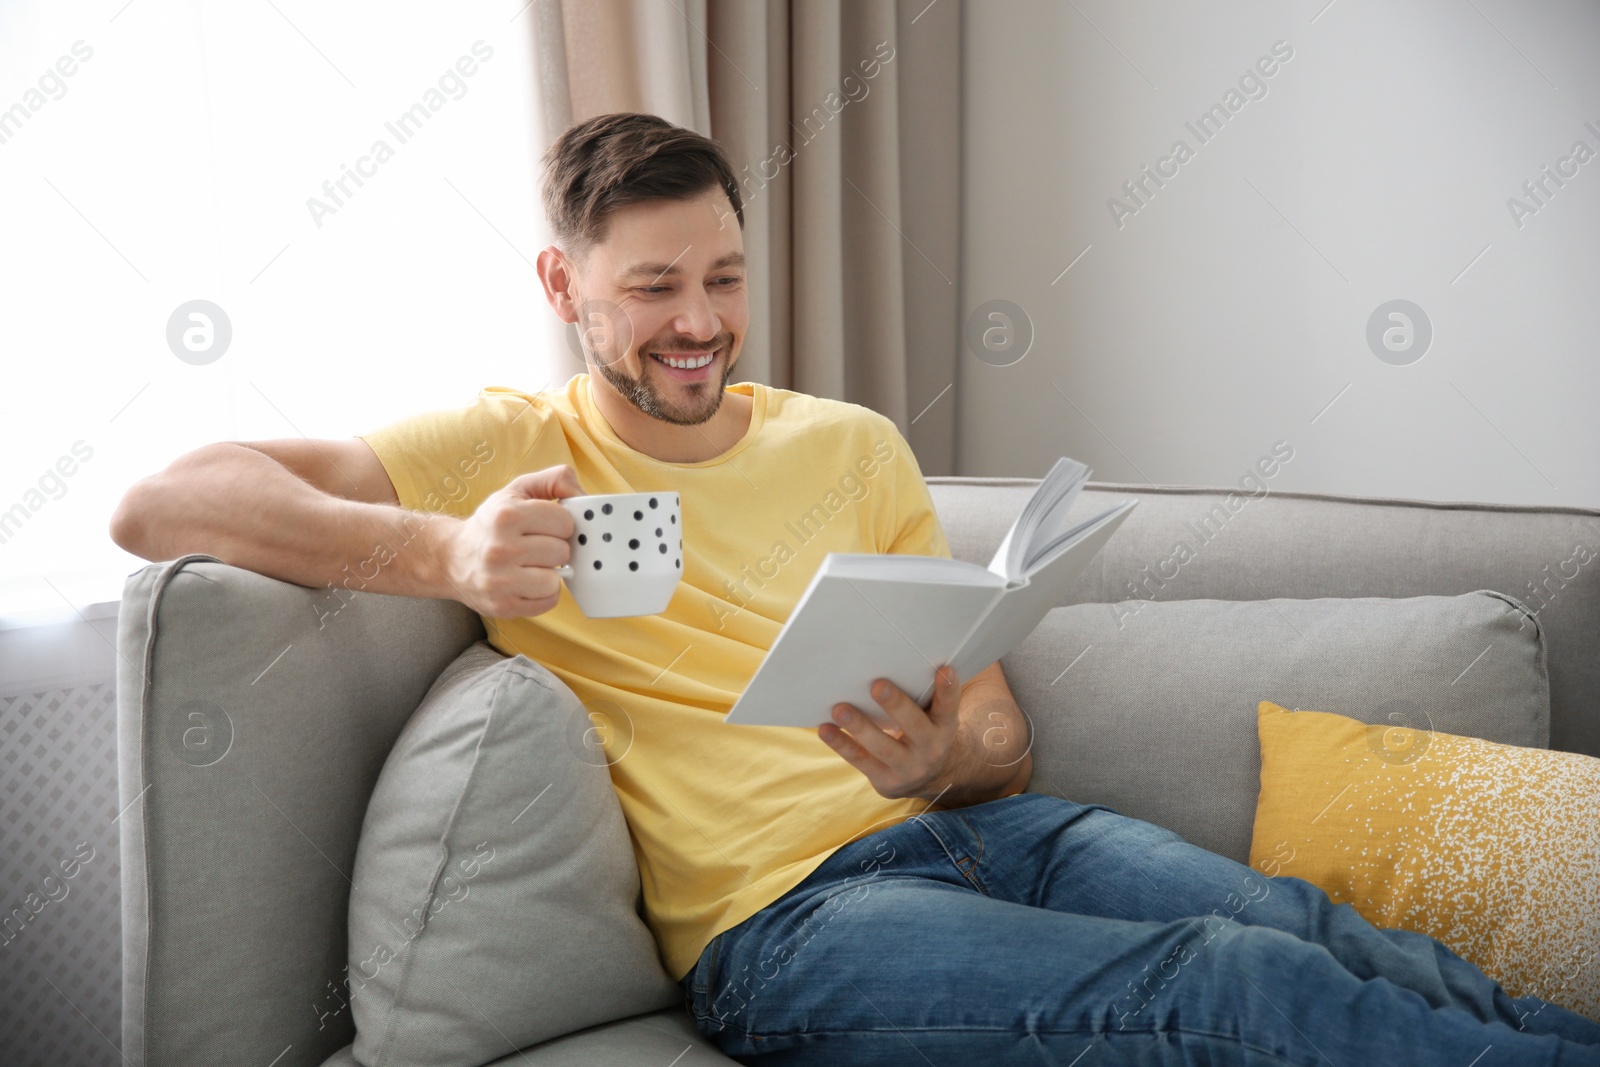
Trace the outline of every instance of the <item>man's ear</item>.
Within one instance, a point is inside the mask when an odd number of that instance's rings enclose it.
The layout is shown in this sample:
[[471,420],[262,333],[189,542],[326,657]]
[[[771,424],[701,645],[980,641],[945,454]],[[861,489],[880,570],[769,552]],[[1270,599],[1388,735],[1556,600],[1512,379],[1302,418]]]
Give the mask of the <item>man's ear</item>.
[[569,324],[578,322],[578,296],[575,291],[576,273],[567,255],[557,246],[552,244],[540,251],[536,258],[536,269],[547,299],[553,309],[562,321]]

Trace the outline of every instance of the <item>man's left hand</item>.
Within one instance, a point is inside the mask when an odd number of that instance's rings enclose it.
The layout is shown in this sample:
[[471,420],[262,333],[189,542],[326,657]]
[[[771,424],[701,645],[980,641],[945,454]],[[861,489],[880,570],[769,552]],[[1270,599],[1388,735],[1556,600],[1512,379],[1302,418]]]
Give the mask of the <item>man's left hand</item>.
[[956,766],[960,758],[958,742],[960,721],[959,706],[962,692],[953,669],[946,664],[936,672],[934,695],[926,712],[913,699],[887,679],[874,680],[871,695],[895,725],[887,731],[854,706],[844,702],[833,706],[833,722],[818,726],[819,738],[866,776],[878,793],[889,798],[918,797],[933,800],[956,783]]

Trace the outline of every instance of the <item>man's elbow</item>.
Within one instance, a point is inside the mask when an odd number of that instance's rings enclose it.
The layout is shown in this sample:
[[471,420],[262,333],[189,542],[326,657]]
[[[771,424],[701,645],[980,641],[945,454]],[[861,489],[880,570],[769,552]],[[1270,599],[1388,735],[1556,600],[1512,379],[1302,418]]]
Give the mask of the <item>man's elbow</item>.
[[154,562],[157,556],[151,554],[148,517],[149,507],[147,478],[135,483],[124,494],[110,518],[108,531],[112,541],[124,550]]
[[1018,763],[1015,774],[1012,779],[1003,790],[1002,796],[1009,796],[1025,792],[1031,780],[1032,772],[1032,759],[1031,751],[1026,753]]
[[126,551],[153,562],[176,557],[172,552],[175,531],[184,529],[191,518],[193,501],[206,494],[206,484],[216,484],[216,478],[206,479],[207,472],[236,447],[231,441],[202,446],[180,456],[164,469],[135,481],[124,493],[110,519],[108,531],[113,542]]

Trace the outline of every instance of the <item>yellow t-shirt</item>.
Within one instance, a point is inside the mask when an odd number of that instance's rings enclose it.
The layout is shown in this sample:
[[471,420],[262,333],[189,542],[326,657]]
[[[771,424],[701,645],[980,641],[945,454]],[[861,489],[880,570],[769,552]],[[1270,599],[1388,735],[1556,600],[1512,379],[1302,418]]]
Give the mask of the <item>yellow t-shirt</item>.
[[738,924],[800,882],[837,847],[929,808],[923,800],[887,800],[810,730],[723,724],[828,551],[951,555],[915,457],[891,420],[864,407],[746,382],[726,386],[754,401],[749,430],[730,450],[705,462],[669,464],[623,444],[591,401],[589,375],[579,373],[561,389],[532,395],[501,387],[486,387],[468,407],[420,414],[362,436],[385,466],[403,508],[466,516],[515,476],[566,462],[574,468],[585,494],[678,490],[682,504],[683,577],[667,611],[657,616],[592,620],[583,615],[563,586],[557,607],[536,617],[484,620],[492,645],[508,655],[520,652],[552,671],[584,702],[599,731],[641,873],[645,914],[672,977],[686,975],[711,937]]

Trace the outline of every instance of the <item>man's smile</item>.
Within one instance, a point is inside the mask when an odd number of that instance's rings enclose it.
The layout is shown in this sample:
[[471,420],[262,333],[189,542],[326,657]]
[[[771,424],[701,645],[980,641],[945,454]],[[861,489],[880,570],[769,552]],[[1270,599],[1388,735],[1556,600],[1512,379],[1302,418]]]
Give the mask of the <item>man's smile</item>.
[[716,355],[724,349],[719,348],[714,350],[654,352],[647,353],[653,361],[666,368],[670,377],[676,380],[699,380],[709,377],[708,369],[715,363]]

